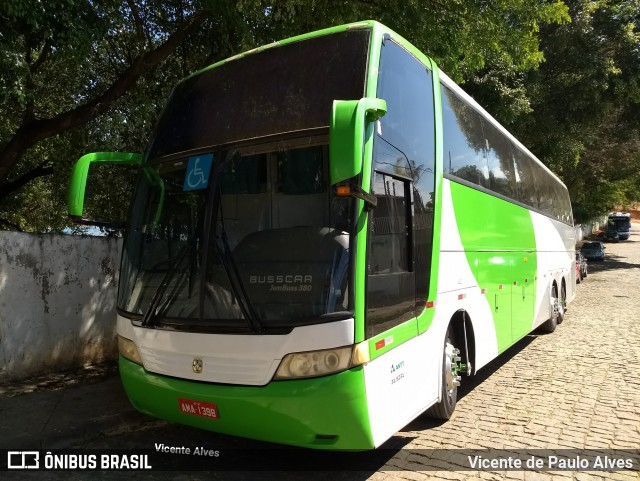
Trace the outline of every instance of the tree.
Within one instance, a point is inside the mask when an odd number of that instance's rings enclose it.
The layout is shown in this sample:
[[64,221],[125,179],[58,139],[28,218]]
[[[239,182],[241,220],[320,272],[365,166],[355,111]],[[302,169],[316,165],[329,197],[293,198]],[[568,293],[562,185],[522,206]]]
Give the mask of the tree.
[[[607,211],[617,204],[626,204],[640,199],[637,180],[640,176],[640,39],[640,2],[636,0],[567,0],[572,22],[564,24],[547,24],[541,28],[541,47],[545,60],[538,69],[515,74],[498,62],[472,80],[472,90],[517,136],[567,184],[571,195],[576,222],[583,222]],[[505,99],[526,99],[522,109],[505,109]]]
[[154,2],[148,2],[140,9],[132,0],[121,2],[104,0],[96,2],[26,2],[18,0],[8,0],[0,8],[2,63],[3,74],[1,89],[3,109],[3,123],[0,127],[0,195],[0,203],[36,179],[53,173],[56,160],[49,154],[65,148],[57,137],[79,126],[84,126],[107,112],[113,112],[135,89],[139,80],[168,58],[206,18],[206,10],[193,8],[185,12],[178,5],[172,8],[163,2],[162,8],[152,8]]
[[[485,68],[487,59],[501,58],[514,72],[536,67],[542,59],[537,33],[541,24],[567,21],[566,8],[561,1],[502,0],[498,2],[471,0],[421,2],[417,0],[360,1],[348,0],[337,7],[331,0],[285,0],[278,2],[243,0],[235,3],[221,0],[144,0],[80,0],[65,2],[33,2],[26,0],[6,0],[0,7],[0,70],[0,183],[0,227],[33,231],[60,230],[66,225],[64,200],[70,163],[86,151],[114,150],[143,151],[154,123],[172,86],[182,77],[209,64],[255,46],[327,26],[375,17],[404,35],[433,58],[455,79],[462,80]],[[96,188],[105,212],[127,210],[122,199],[129,176],[114,177],[114,171],[99,174]]]

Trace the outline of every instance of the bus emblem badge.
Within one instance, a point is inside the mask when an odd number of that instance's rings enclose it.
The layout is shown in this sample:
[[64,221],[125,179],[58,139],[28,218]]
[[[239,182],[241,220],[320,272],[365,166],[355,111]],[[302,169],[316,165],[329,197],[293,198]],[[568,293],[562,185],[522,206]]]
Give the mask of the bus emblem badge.
[[192,364],[192,368],[194,373],[201,373],[203,370],[203,363],[202,359],[198,358],[194,358]]

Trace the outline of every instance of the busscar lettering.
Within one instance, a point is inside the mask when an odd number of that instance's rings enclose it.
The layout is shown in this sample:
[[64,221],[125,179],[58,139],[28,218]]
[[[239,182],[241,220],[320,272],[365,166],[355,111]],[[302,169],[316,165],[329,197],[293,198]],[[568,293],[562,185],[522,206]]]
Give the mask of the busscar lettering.
[[312,284],[313,280],[313,276],[311,275],[289,274],[291,275],[253,275],[249,276],[249,283],[252,284]]

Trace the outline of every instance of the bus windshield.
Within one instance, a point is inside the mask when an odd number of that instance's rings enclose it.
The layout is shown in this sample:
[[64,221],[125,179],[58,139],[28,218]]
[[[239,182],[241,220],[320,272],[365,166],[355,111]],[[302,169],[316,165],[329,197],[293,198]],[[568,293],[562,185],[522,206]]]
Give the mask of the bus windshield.
[[119,313],[146,324],[189,329],[196,326],[221,332],[283,328],[347,318],[353,315],[349,287],[353,200],[334,196],[329,182],[328,133],[332,102],[337,99],[358,99],[364,96],[370,29],[356,29],[285,43],[232,59],[187,78],[176,87],[160,118],[149,145],[133,203],[123,255],[118,301]]
[[619,231],[626,231],[630,230],[631,225],[630,224],[630,218],[623,216],[610,216],[608,222],[609,228]]
[[261,52],[230,61],[188,78],[177,86],[161,116],[147,152],[147,158],[154,159],[195,149],[209,149],[229,143],[298,131],[329,127],[333,100],[360,99],[364,94],[370,30],[351,30],[318,37],[270,48]]
[[[349,243],[353,213],[353,199],[334,196],[327,181],[328,148],[325,137],[277,143],[265,151],[254,149],[233,155],[220,151],[145,166],[140,177],[124,251],[118,306],[122,314],[139,319],[149,315],[150,308],[158,323],[172,325],[204,325],[234,330],[251,328],[251,320],[264,327],[289,327],[352,316],[349,298]],[[252,317],[243,310],[243,303],[251,307]]]

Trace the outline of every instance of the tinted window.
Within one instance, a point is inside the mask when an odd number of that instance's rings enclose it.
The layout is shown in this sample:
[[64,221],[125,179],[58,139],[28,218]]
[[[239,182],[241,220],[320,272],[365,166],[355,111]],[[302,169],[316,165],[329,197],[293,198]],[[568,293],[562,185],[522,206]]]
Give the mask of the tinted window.
[[484,121],[484,131],[487,142],[486,156],[489,178],[489,187],[492,191],[510,198],[515,198],[515,187],[514,157],[513,146],[509,139],[498,129],[488,121]]
[[378,200],[377,206],[370,214],[367,292],[367,329],[369,338],[413,317],[415,300],[414,281],[411,256],[412,249],[410,200],[410,181],[396,178],[379,172],[374,172],[373,191]]
[[[374,163],[373,192],[380,195],[378,206],[371,214],[370,268],[367,283],[367,335],[372,336],[412,317],[423,309],[429,286],[433,229],[433,205],[435,150],[432,73],[411,54],[393,41],[387,40],[382,47],[377,96],[387,101],[387,114],[377,123],[374,144]],[[403,234],[385,230],[405,225]],[[408,250],[401,255],[397,248],[402,245]],[[405,214],[400,214],[401,203]],[[396,219],[387,221],[387,217]]]
[[151,142],[148,157],[153,158],[173,153],[225,144],[229,142],[286,132],[328,126],[330,120],[332,101],[336,99],[358,99],[363,97],[370,30],[352,30],[287,44],[231,61],[184,80],[176,88],[160,119]]
[[477,185],[489,188],[489,171],[484,153],[486,146],[483,130],[482,120],[480,114],[449,89],[443,85],[442,90],[443,140],[444,172],[455,176]]
[[556,217],[554,209],[556,184],[555,179],[552,178],[542,166],[532,161],[536,184],[536,194],[538,201],[538,209],[552,217]]
[[401,179],[397,179],[376,171],[374,175],[374,187],[373,191],[378,201],[370,226],[371,238],[370,245],[369,268],[369,274],[384,274],[412,271],[410,264],[410,239],[408,225],[410,199],[408,189],[408,182]]
[[540,195],[541,192],[536,188],[539,181],[537,171],[537,166],[531,158],[518,148],[514,148],[515,166],[515,199],[528,206],[538,209],[542,202]]
[[[257,155],[240,155],[230,159],[225,151],[212,151],[211,179],[216,179],[220,184],[210,183],[209,189],[185,190],[185,182],[191,174],[189,157],[143,166],[123,253],[118,307],[136,318],[143,316],[158,300],[157,317],[163,324],[207,326],[228,330],[246,330],[248,325],[240,302],[244,296],[248,299],[256,317],[267,327],[291,326],[327,322],[329,314],[341,318],[351,317],[349,237],[352,231],[353,199],[335,196],[330,188],[318,189],[318,176],[327,169],[328,145],[322,144],[323,138],[310,138],[308,142],[321,145],[300,148],[282,141],[272,145],[273,150]],[[214,195],[216,185],[221,185],[220,196]],[[397,261],[406,263],[406,258],[399,257]],[[305,158],[309,166],[301,168]]]
[[310,147],[282,152],[278,154],[279,192],[292,195],[297,194],[317,194],[325,191],[325,185],[323,169],[323,154],[322,147]]
[[568,224],[574,223],[567,189],[533,158],[512,142],[499,128],[473,108],[463,98],[442,84],[443,153],[444,173],[466,181],[489,191],[514,200]]
[[410,179],[413,199],[412,219],[416,289],[416,314],[419,314],[425,305],[429,286],[433,234],[435,145],[434,122],[433,83],[432,72],[408,52],[392,41],[386,41],[383,47],[377,97],[386,99],[388,112],[381,120],[374,143],[375,168],[381,171],[398,174]]
[[254,155],[237,158],[225,165],[222,170],[221,183],[222,194],[254,194],[267,192],[267,182],[266,155]]

